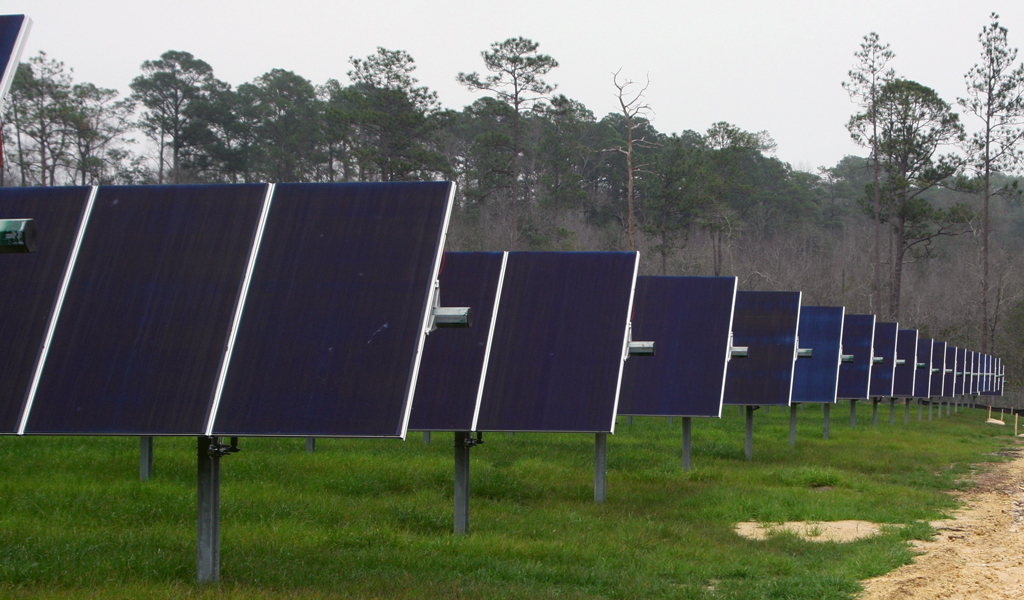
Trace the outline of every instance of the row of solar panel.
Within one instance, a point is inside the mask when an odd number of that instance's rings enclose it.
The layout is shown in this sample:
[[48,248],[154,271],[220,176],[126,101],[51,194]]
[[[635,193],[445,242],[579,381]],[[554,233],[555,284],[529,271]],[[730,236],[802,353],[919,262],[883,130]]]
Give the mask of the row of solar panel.
[[[446,182],[395,184],[311,184],[65,188],[7,188],[0,192],[0,218],[29,217],[39,222],[39,251],[0,260],[0,431],[17,434],[367,436],[403,436],[406,430],[613,431],[615,414],[720,416],[722,404],[773,405],[886,395],[925,396],[922,377],[911,377],[915,389],[906,388],[907,365],[897,365],[897,326],[835,308],[801,307],[799,292],[736,292],[736,278],[637,278],[637,253],[452,253],[440,264],[454,188]],[[447,306],[470,306],[478,315],[473,329],[430,331],[432,308],[442,299]],[[656,356],[627,360],[629,336],[656,342]],[[945,376],[930,377],[931,390],[942,390]],[[739,345],[747,348],[748,358],[729,359]],[[798,359],[798,341],[812,356]],[[850,352],[851,363],[840,363],[841,352]]]

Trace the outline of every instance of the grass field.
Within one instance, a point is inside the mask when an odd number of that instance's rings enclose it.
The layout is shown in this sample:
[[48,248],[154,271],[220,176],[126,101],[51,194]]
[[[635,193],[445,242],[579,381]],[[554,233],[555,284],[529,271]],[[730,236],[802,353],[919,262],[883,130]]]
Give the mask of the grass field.
[[[694,471],[683,473],[680,466],[680,422],[661,418],[622,419],[608,445],[608,502],[593,503],[593,439],[592,435],[488,434],[472,456],[471,535],[452,536],[452,434],[435,434],[429,447],[416,432],[406,440],[319,440],[313,455],[299,439],[243,439],[242,452],[221,460],[221,582],[214,586],[195,585],[195,439],[156,439],[155,478],[139,482],[137,438],[0,438],[0,596],[18,598],[529,598],[849,598],[861,588],[858,581],[884,573],[912,559],[910,539],[930,536],[928,521],[946,516],[956,503],[944,492],[965,485],[964,478],[979,463],[1005,459],[996,453],[1012,442],[1012,427],[985,426],[981,409],[930,421],[917,422],[916,407],[907,426],[900,409],[894,426],[888,425],[888,405],[880,407],[879,426],[872,429],[870,403],[859,403],[857,429],[850,430],[847,404],[832,407],[831,440],[821,440],[822,411],[811,405],[800,411],[797,448],[788,446],[788,410],[756,411],[753,462],[743,460],[744,421],[735,407],[727,408],[722,420],[693,420]],[[745,540],[732,532],[736,521],[835,520],[860,519],[895,525],[876,538],[845,544],[807,542],[785,533],[760,542]]]

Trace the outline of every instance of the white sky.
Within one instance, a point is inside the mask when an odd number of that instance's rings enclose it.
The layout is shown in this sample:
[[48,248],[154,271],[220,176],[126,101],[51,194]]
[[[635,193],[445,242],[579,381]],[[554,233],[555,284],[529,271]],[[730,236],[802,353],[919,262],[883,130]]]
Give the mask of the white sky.
[[521,35],[540,43],[540,51],[552,55],[561,65],[547,77],[561,92],[584,103],[599,118],[617,108],[611,73],[621,67],[623,76],[641,81],[650,76],[649,100],[655,125],[661,132],[704,131],[714,122],[727,121],[751,131],[767,130],[778,143],[778,157],[805,171],[834,164],[844,155],[859,152],[843,126],[855,109],[842,87],[864,34],[875,30],[897,55],[893,64],[899,74],[934,88],[950,103],[964,93],[963,75],[981,56],[977,36],[995,10],[1009,31],[1011,47],[1024,46],[1024,0],[991,0],[986,4],[964,0],[835,2],[827,0],[607,1],[495,0],[290,0],[282,3],[263,0],[0,0],[0,14],[26,13],[35,21],[22,60],[42,50],[74,69],[75,79],[126,92],[142,61],[155,58],[169,49],[188,51],[211,64],[217,77],[237,86],[275,68],[291,70],[319,85],[331,77],[347,82],[348,58],[372,54],[377,46],[408,51],[417,62],[419,82],[439,92],[444,107],[460,109],[477,97],[454,82],[458,71],[483,71],[480,52],[496,41]]

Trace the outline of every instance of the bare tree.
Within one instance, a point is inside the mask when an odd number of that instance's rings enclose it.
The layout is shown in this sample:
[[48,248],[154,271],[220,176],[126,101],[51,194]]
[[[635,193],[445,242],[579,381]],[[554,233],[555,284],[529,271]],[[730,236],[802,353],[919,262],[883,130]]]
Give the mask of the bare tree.
[[616,97],[625,120],[626,133],[625,146],[615,149],[625,155],[626,161],[627,183],[628,229],[629,250],[636,251],[634,228],[635,219],[634,210],[634,199],[635,177],[636,170],[644,165],[634,165],[634,148],[639,147],[653,147],[654,145],[643,137],[634,137],[638,119],[646,119],[652,108],[643,100],[650,83],[649,76],[644,86],[635,92],[631,90],[637,83],[631,80],[619,81],[620,69],[613,73],[613,83],[617,90]]

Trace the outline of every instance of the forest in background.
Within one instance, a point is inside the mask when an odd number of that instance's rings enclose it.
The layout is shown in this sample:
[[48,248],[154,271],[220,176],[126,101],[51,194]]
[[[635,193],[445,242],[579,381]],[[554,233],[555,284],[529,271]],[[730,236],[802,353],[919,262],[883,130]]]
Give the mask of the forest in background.
[[3,160],[0,183],[5,186],[182,183],[386,181],[450,179],[459,184],[447,250],[640,250],[642,274],[737,276],[742,290],[802,290],[805,305],[843,305],[852,313],[870,313],[956,345],[990,352],[1005,359],[1009,388],[1024,384],[1024,279],[1020,269],[1024,237],[1024,208],[1020,195],[1024,117],[1024,72],[995,15],[981,33],[981,65],[966,75],[965,98],[944,100],[924,84],[901,78],[889,67],[894,53],[872,33],[854,53],[850,72],[836,75],[853,99],[848,130],[865,151],[813,172],[798,171],[776,157],[770,132],[748,132],[723,120],[704,131],[658,132],[643,95],[648,84],[610,75],[609,90],[617,92],[621,110],[601,116],[556,90],[557,62],[530,39],[510,38],[483,51],[476,70],[452,75],[481,97],[460,110],[441,106],[436,94],[415,79],[415,60],[405,51],[380,48],[371,56],[348,59],[347,79],[314,83],[293,72],[275,69],[236,87],[216,78],[212,66],[185,51],[170,51],[143,64],[126,93],[74,80],[72,68],[42,52],[20,65],[3,114]]

